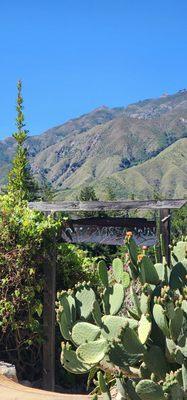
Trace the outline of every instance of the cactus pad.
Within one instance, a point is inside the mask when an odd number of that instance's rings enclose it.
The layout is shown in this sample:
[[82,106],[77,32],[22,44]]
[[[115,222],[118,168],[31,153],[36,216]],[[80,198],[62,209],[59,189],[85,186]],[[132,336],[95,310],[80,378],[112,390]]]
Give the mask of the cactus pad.
[[78,359],[75,351],[71,350],[71,349],[68,343],[62,343],[61,362],[61,363],[66,370],[72,373],[77,374],[84,374],[88,372],[91,368],[91,365],[86,365],[88,364],[83,363],[79,360]]
[[153,308],[153,314],[155,321],[160,329],[161,329],[165,336],[169,338],[170,336],[169,328],[166,316],[165,317],[165,312],[163,308],[160,304],[155,304]]
[[73,326],[72,333],[72,339],[74,343],[78,346],[86,342],[94,341],[95,340],[99,337],[101,332],[99,328],[99,327],[87,322],[78,322]]
[[130,349],[129,348],[129,352],[125,350],[123,345],[120,343],[114,343],[116,344],[111,344],[109,348],[108,354],[107,356],[110,362],[111,363],[117,366],[123,370],[129,370],[129,366],[133,366],[137,365],[141,360],[142,362],[142,355],[140,354],[130,353]]
[[108,274],[106,264],[104,260],[102,260],[98,262],[98,271],[99,277],[103,285],[106,287],[108,286]]
[[70,320],[68,321],[65,311],[63,309],[59,311],[58,312],[58,321],[61,333],[64,339],[69,340],[71,340],[71,336],[70,332],[71,332],[72,325]]
[[138,247],[135,242],[132,238],[133,237],[131,237],[127,239],[126,244],[128,248],[131,260],[134,266],[137,266],[138,249]]
[[158,275],[160,281],[164,281],[167,282],[169,281],[170,271],[170,270],[167,265],[163,265],[162,263],[157,263],[155,264],[154,265],[154,266]]
[[173,301],[167,301],[167,303],[165,305],[166,313],[166,317],[167,315],[168,319],[173,319],[175,315],[175,309]]
[[169,327],[171,336],[174,341],[176,341],[181,331],[183,320],[183,312],[182,308],[177,307],[174,311],[174,315],[172,319],[169,322]]
[[143,281],[144,279],[146,280],[142,283],[147,283],[151,284],[156,285],[159,283],[159,277],[157,271],[149,257],[145,256],[144,256],[141,261],[140,264],[140,269]]
[[77,289],[75,297],[76,297],[76,307],[79,315],[81,319],[85,320],[89,318],[91,314],[93,309],[93,305],[95,300],[95,294],[92,288],[89,287],[91,286],[84,284],[86,285],[80,285]]
[[187,300],[184,299],[182,302],[182,303],[181,307],[183,311],[187,314]]
[[181,336],[180,334],[180,338],[179,338],[177,343],[179,348],[179,349],[183,355],[183,356],[187,358],[187,332],[186,328]]
[[165,400],[165,398],[163,390],[161,386],[151,380],[145,379],[146,380],[142,380],[137,384],[136,388],[136,392],[140,398],[142,400]]
[[108,348],[108,344],[107,340],[103,339],[98,339],[98,340],[83,344],[78,347],[76,351],[77,356],[79,360],[86,363],[87,364],[96,364],[100,362],[104,357],[107,352]]
[[168,370],[168,367],[164,354],[159,346],[152,345],[154,346],[151,346],[149,351],[144,354],[144,361],[150,372],[155,374],[159,379],[164,379],[166,374]]
[[140,366],[139,370],[140,374],[140,377],[143,379],[149,379],[151,374],[150,370],[148,368],[145,363],[144,361]]
[[183,241],[179,241],[174,247],[172,251],[172,260],[173,266],[176,262],[180,261],[182,262],[186,257],[187,259],[187,242]]
[[116,283],[111,287],[106,288],[103,294],[103,305],[105,312],[105,314],[109,314],[114,315],[118,313],[122,306],[123,305],[125,293],[123,285],[118,283]]
[[143,291],[140,298],[140,309],[142,314],[146,314],[149,313],[150,303],[150,296],[146,295]]
[[133,329],[128,326],[124,327],[126,328],[122,328],[121,341],[124,347],[124,350],[131,354],[142,354],[145,352],[145,348],[144,347],[140,341],[136,333]]
[[141,317],[140,301],[136,293],[136,292],[132,286],[130,289],[130,292],[131,298],[133,305],[134,305],[136,314],[140,317]]
[[115,258],[112,263],[113,274],[116,281],[119,283],[122,281],[123,273],[123,263],[121,259],[119,258]]
[[92,313],[95,323],[99,326],[103,325],[102,324],[102,318],[101,320],[102,316],[100,306],[97,300],[95,300],[93,304],[93,308]]
[[150,335],[151,331],[152,323],[151,324],[151,319],[143,314],[142,314],[141,318],[139,322],[138,331],[138,336],[141,343],[144,344],[146,343]]
[[128,272],[124,271],[123,274],[121,283],[123,284],[124,288],[128,288],[130,284],[130,276]]
[[129,286],[130,282],[130,277],[128,272],[124,271],[123,264],[122,260],[119,258],[115,258],[113,261],[112,266],[113,270],[113,274],[115,279],[118,283],[122,283],[125,289],[126,288]]
[[68,291],[62,291],[59,295],[59,302],[61,306],[62,306],[64,311],[66,315],[67,320],[71,322],[72,325],[75,322],[76,318],[76,308],[75,299],[71,293],[68,293]]
[[99,387],[102,393],[102,396],[103,400],[111,400],[111,398],[108,386],[101,371],[99,371],[97,375]]
[[[185,361],[182,365],[182,382],[183,380],[184,391],[187,392],[187,362]],[[177,378],[180,384],[180,374],[178,379],[178,376]]]
[[187,277],[187,261],[183,260],[185,261],[182,263],[180,262],[176,263],[172,269],[170,276],[169,284],[172,290],[173,289],[179,289],[183,288],[184,285],[187,284],[186,275]]
[[103,326],[102,327],[102,336],[109,340],[111,340],[115,338],[117,338],[121,331],[121,329],[128,325],[133,329],[137,328],[138,324],[138,322],[132,319],[124,317],[107,315],[102,317]]
[[76,318],[76,313],[75,300],[72,294],[67,292],[68,291],[62,291],[62,292],[58,294],[58,300],[57,318],[60,328],[62,336],[67,340],[71,340],[71,336],[70,334],[72,327],[73,324]]

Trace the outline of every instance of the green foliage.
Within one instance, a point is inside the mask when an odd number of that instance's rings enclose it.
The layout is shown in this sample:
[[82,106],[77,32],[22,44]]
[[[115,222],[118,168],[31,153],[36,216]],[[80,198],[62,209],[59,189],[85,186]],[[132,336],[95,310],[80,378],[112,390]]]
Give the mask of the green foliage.
[[107,200],[110,201],[114,201],[116,200],[116,196],[115,192],[111,186],[110,185],[109,183],[108,186],[106,188],[107,196]]
[[[76,195],[76,200],[79,201],[98,201],[98,199],[96,195],[95,190],[92,186],[84,186],[80,191],[79,195],[77,197]],[[96,212],[79,212],[78,216],[79,215],[81,217],[87,217],[98,216],[98,213]]]
[[47,181],[48,180],[44,177],[43,177],[39,187],[38,189],[39,195],[40,200],[43,201],[47,201],[49,202],[53,200],[55,196],[56,192],[55,188],[54,190],[51,183]]
[[[68,327],[69,340],[72,344],[78,361],[87,365],[90,370],[95,371],[104,371],[104,375],[99,372],[96,383],[98,394],[102,393],[104,398],[110,398],[110,385],[106,384],[104,376],[108,373],[116,379],[118,389],[123,399],[138,400],[163,400],[167,398],[171,400],[184,399],[187,383],[187,307],[187,284],[185,242],[180,242],[172,249],[175,255],[173,267],[169,268],[164,263],[156,267],[145,253],[140,254],[133,241],[132,236],[128,233],[126,239],[126,244],[129,249],[128,273],[131,275],[130,290],[131,299],[136,311],[132,312],[132,304],[124,315],[117,315],[122,308],[124,298],[126,294],[126,289],[122,283],[123,269],[123,262],[118,258],[113,261],[113,271],[107,270],[106,265],[101,261],[98,266],[99,276],[102,283],[100,290],[100,298],[96,292],[95,299],[92,293],[92,302],[87,295],[78,298],[82,308],[86,308],[83,317],[85,322],[81,322],[80,305],[76,304],[77,294],[83,285],[79,283],[72,292],[76,306],[76,313],[75,324]],[[133,286],[135,277],[142,283],[140,293],[136,293]],[[89,282],[83,284],[87,291],[93,293]],[[57,306],[58,314],[62,311],[58,302]],[[161,265],[166,274],[161,273]],[[58,318],[59,324],[62,332],[61,322]],[[66,364],[62,361],[62,365],[66,368]],[[76,368],[74,363],[72,370]],[[76,372],[78,373],[79,363]]]
[[[42,314],[43,308],[43,289],[45,284],[43,272],[45,267],[46,259],[50,256],[54,249],[54,237],[58,238],[60,234],[60,230],[63,222],[62,218],[58,219],[54,219],[53,215],[46,216],[41,213],[33,211],[29,209],[26,201],[17,203],[12,192],[0,197],[0,279],[1,283],[0,288],[0,348],[2,360],[3,359],[16,364],[18,375],[21,379],[27,379],[31,380],[38,379],[41,373],[41,347],[42,343],[45,338],[45,332],[43,332]],[[57,287],[61,289],[70,286],[74,286],[78,279],[91,279],[94,285],[96,282],[96,272],[94,272],[94,266],[96,261],[86,256],[86,252],[82,250],[77,251],[74,245],[56,243],[57,265]],[[64,322],[64,314],[60,319]],[[72,323],[76,320],[72,318]],[[30,365],[32,359],[32,368]],[[71,299],[69,294],[68,300]],[[61,302],[65,305],[61,298]]]
[[186,205],[181,208],[181,209],[172,211],[171,222],[171,233],[173,238],[176,239],[176,238],[184,236],[184,238],[187,234],[187,205]]
[[97,268],[97,262],[99,259],[99,257],[93,257],[89,256],[87,251],[79,248],[79,247],[73,244],[60,243],[58,244],[57,259],[57,290],[60,290],[70,288],[74,286],[76,282],[80,280],[84,281],[85,280],[90,280],[94,286],[97,286],[98,277]]
[[81,201],[97,201],[98,199],[95,192],[94,188],[91,186],[86,186],[82,188],[78,197],[78,200]]
[[[40,360],[40,347],[44,338],[41,321],[43,306],[43,289],[44,285],[43,270],[45,263],[45,257],[47,252],[51,252],[53,241],[52,237],[57,235],[60,224],[60,221],[54,219],[52,215],[47,217],[40,213],[29,210],[26,202],[15,203],[15,195],[11,192],[8,194],[0,197],[0,278],[1,282],[0,291],[0,349],[3,353],[2,358],[16,364],[18,372],[21,376],[27,373],[30,367],[29,378],[36,377],[38,372],[41,367]],[[29,353],[33,360],[33,366],[32,373],[29,363]],[[23,373],[23,363],[25,369]]]
[[13,136],[17,143],[17,147],[15,156],[12,162],[12,168],[9,173],[8,178],[8,192],[13,194],[15,201],[30,200],[30,201],[34,200],[37,196],[38,189],[38,185],[34,179],[31,170],[28,159],[28,154],[25,142],[27,138],[28,132],[25,128],[23,109],[22,84],[19,80],[17,86],[18,91],[17,100],[17,108],[16,106],[17,114],[16,123],[17,127],[17,131],[13,135]]

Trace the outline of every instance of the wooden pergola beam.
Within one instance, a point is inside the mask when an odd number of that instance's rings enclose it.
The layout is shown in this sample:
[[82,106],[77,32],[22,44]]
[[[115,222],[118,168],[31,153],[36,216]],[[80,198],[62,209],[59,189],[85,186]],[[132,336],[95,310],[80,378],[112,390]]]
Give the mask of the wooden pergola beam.
[[159,201],[155,200],[137,201],[132,200],[132,201],[127,200],[121,201],[89,201],[85,202],[75,201],[67,201],[50,203],[46,202],[30,202],[28,206],[32,209],[44,212],[58,212],[62,211],[67,212],[72,212],[85,211],[89,212],[110,211],[119,211],[136,209],[149,210],[174,209],[178,209],[185,205],[186,200],[182,199],[178,199],[174,200],[167,200]]

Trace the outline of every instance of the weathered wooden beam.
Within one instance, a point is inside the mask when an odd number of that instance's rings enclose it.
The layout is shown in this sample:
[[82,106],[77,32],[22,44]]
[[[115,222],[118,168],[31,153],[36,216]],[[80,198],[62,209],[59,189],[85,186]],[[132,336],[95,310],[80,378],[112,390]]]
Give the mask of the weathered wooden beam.
[[51,391],[55,391],[55,323],[56,319],[55,312],[56,288],[56,249],[55,238],[54,240],[54,245],[51,250],[50,254],[46,254],[46,262],[44,268],[44,277],[45,281],[44,294],[43,317],[43,324],[44,334],[46,339],[43,345],[43,389]]
[[86,202],[74,201],[67,201],[50,203],[44,202],[30,202],[29,204],[30,208],[36,210],[44,212],[53,212],[64,211],[68,212],[89,211],[120,211],[134,209],[141,209],[145,210],[147,209],[151,210],[170,209],[174,209],[181,208],[186,202],[186,200],[177,199],[179,200],[169,200],[159,201],[155,200],[139,201],[131,201],[127,200],[121,201],[90,201]]
[[162,238],[162,247],[164,254],[163,254],[166,258],[166,260],[169,267],[170,265],[170,224],[170,217],[171,219],[170,210],[168,209],[162,209],[164,210],[160,210],[160,231]]

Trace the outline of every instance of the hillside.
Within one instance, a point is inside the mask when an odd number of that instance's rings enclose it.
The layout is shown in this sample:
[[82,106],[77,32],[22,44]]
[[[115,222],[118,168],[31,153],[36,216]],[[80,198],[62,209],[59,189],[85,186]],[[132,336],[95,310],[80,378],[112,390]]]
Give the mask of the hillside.
[[[40,135],[29,137],[27,144],[29,151],[31,164],[34,172],[38,179],[47,178],[58,191],[59,198],[69,195],[83,185],[94,184],[99,193],[103,192],[102,188],[112,187],[118,197],[125,196],[135,192],[142,196],[150,196],[155,188],[168,196],[182,196],[186,193],[185,182],[185,176],[183,148],[187,134],[187,90],[171,95],[164,96],[157,99],[148,99],[125,107],[115,108],[101,107],[91,112],[57,127],[52,128]],[[14,151],[14,142],[12,137],[0,142],[0,183],[5,180]],[[176,164],[172,161],[177,158]],[[168,158],[167,163],[164,157]]]
[[103,187],[110,187],[116,195],[117,198],[123,198],[130,197],[133,192],[137,198],[138,197],[142,199],[153,198],[154,192],[160,193],[163,198],[179,198],[187,195],[187,138],[178,141],[170,146],[155,157],[139,165],[124,171],[113,174],[110,178],[106,178],[94,184],[98,193],[103,193]]

